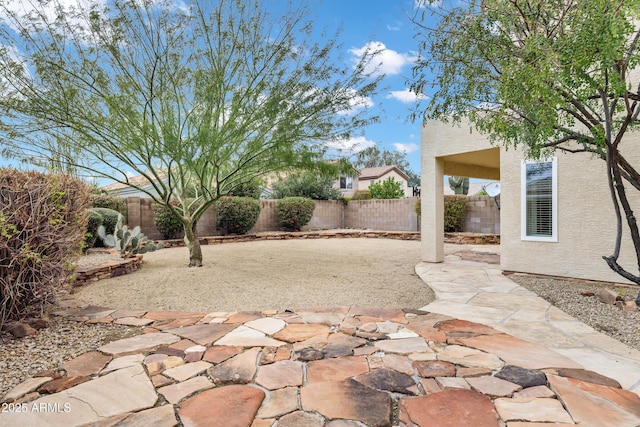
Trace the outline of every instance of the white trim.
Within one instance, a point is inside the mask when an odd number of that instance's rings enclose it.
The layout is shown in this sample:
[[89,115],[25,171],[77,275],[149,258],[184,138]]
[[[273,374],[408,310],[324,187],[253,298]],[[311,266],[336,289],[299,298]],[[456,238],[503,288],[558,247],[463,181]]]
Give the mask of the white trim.
[[[552,159],[543,159],[539,161],[522,161],[521,166],[521,241],[527,241],[550,242],[558,242],[558,200],[557,165],[557,157],[553,157]],[[527,215],[526,214],[526,195],[526,165],[536,163],[546,163],[551,161],[552,165],[552,236],[528,236],[526,228]]]

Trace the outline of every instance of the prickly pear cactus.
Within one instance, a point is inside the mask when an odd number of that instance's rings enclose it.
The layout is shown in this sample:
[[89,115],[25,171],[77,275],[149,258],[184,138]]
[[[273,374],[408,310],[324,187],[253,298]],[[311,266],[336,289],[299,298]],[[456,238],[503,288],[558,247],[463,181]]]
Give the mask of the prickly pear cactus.
[[123,216],[119,215],[113,234],[107,235],[104,226],[98,227],[98,234],[106,246],[115,248],[120,254],[122,258],[134,257],[137,254],[143,254],[164,248],[162,242],[152,242],[140,231],[140,227],[136,226],[134,229],[130,230],[127,225],[123,224]]

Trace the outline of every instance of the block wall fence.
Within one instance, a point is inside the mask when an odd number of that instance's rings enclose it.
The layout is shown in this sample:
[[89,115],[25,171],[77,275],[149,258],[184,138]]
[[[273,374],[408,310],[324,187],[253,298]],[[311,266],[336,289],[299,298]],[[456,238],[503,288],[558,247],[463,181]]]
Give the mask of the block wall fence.
[[[349,201],[346,205],[341,201],[315,201],[316,207],[310,223],[302,230],[345,229],[368,229],[380,231],[419,231],[419,220],[413,208],[418,198],[411,197],[402,199]],[[475,233],[499,234],[500,228],[499,210],[492,199],[486,196],[473,196],[468,198],[468,212],[464,231]],[[139,225],[142,231],[151,239],[163,239],[162,235],[153,224],[152,200],[147,198],[129,197],[127,201],[127,224],[131,227]],[[279,230],[276,211],[276,200],[260,200],[262,209],[256,225],[250,230],[250,234]],[[210,208],[198,223],[198,233],[200,237],[217,235],[215,209]]]

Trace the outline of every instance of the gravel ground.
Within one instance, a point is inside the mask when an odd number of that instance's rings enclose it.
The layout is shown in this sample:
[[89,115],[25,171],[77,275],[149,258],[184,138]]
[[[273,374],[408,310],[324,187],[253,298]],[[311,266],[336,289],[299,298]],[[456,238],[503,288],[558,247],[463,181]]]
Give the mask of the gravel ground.
[[520,285],[534,292],[547,301],[580,321],[609,336],[633,348],[640,350],[640,311],[633,312],[623,311],[613,305],[602,303],[597,296],[582,296],[582,292],[595,292],[605,286],[615,291],[626,300],[635,300],[640,288],[629,286],[616,286],[579,280],[562,280],[525,275],[515,274],[508,277]]
[[51,316],[48,327],[34,335],[19,339],[14,339],[8,334],[4,333],[0,334],[0,397],[14,386],[41,370],[58,370],[64,362],[88,351],[94,350],[105,343],[141,333],[142,328],[107,324],[87,324]]
[[188,268],[188,250],[184,248],[170,248],[145,254],[142,268],[135,273],[97,282],[79,289],[74,296],[81,301],[114,308],[195,311],[219,311],[285,309],[304,306],[342,306],[359,305],[420,308],[434,300],[434,294],[415,273],[415,267],[420,261],[420,242],[385,239],[352,238],[348,239],[331,239],[262,241],[202,246],[204,267]]

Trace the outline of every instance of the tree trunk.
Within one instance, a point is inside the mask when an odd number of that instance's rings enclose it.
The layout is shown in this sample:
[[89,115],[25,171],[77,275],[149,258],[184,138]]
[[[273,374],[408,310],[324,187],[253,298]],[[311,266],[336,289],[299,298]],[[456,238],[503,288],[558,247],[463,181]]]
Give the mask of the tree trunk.
[[184,228],[185,230],[185,235],[184,240],[186,245],[189,249],[190,254],[190,258],[189,267],[202,267],[202,252],[197,233],[197,222],[193,222],[195,223],[185,224]]

